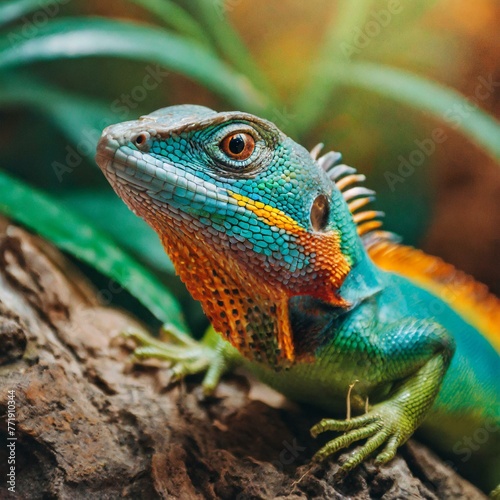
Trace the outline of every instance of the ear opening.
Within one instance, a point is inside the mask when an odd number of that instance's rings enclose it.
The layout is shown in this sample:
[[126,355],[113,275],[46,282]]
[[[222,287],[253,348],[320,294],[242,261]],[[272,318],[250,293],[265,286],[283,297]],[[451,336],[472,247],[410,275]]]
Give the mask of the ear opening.
[[330,211],[330,204],[328,198],[323,194],[319,194],[315,199],[311,207],[310,216],[310,220],[313,230],[319,232],[324,231],[327,225],[329,217]]

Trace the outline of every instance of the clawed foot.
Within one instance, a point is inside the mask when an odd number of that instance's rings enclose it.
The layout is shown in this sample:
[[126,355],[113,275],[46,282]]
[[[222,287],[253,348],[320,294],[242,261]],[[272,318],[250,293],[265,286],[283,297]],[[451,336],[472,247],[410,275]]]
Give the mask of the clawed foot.
[[133,362],[139,362],[153,358],[169,362],[173,381],[181,379],[188,375],[206,372],[203,384],[204,394],[211,394],[215,389],[222,375],[229,368],[229,358],[224,345],[220,345],[221,341],[213,330],[209,330],[201,342],[194,340],[187,334],[180,331],[171,325],[163,325],[161,332],[162,337],[165,341],[156,338],[144,332],[136,330],[131,330],[121,333],[123,337],[133,340],[137,346],[134,350],[131,357]]
[[313,438],[326,431],[346,432],[345,434],[330,441],[314,455],[313,461],[321,461],[340,450],[346,448],[355,442],[366,439],[366,443],[361,447],[353,452],[347,459],[343,461],[341,469],[344,473],[349,471],[364,461],[376,450],[384,445],[383,451],[376,456],[375,464],[380,465],[388,462],[394,457],[399,446],[407,440],[413,431],[413,426],[407,422],[401,409],[396,405],[386,403],[375,407],[364,415],[347,420],[324,419],[310,429]]

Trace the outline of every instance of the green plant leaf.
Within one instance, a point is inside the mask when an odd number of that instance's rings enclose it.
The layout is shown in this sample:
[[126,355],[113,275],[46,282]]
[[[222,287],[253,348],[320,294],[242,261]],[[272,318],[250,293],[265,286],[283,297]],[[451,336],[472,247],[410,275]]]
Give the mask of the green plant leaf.
[[0,171],[0,212],[18,221],[84,262],[90,265],[125,288],[155,315],[160,321],[172,323],[184,330],[186,329],[179,304],[169,291],[150,273],[119,248],[116,244],[81,218],[73,214],[65,207],[43,194]]
[[174,29],[179,33],[192,38],[205,45],[205,47],[210,47],[211,41],[206,35],[203,29],[193,17],[181,7],[171,0],[163,0],[160,2],[157,0],[127,0],[141,7],[151,13],[166,25]]
[[41,9],[45,6],[52,4],[52,12],[54,5],[54,0],[4,0],[0,8],[0,25],[7,24],[33,11]]
[[[466,136],[487,152],[495,159],[500,160],[500,122],[479,108],[481,98],[477,96],[466,97],[451,88],[403,70],[366,62],[355,62],[345,65],[339,65],[331,69],[331,76],[340,84],[351,86],[368,90],[411,107],[420,111],[426,111],[439,120],[446,123]],[[488,86],[493,86],[486,76],[478,80],[478,85],[482,85],[484,90],[488,91]]]
[[[33,77],[28,78],[10,73],[0,81],[0,106],[4,107],[21,106],[27,106],[37,109],[49,118],[75,147],[84,141],[86,145],[90,141],[96,144],[104,127],[125,118],[124,116],[118,117],[111,110],[109,104],[98,100],[85,97],[75,93],[64,91],[41,80]],[[88,155],[93,157],[94,150]]]
[[[108,235],[123,248],[138,256],[142,261],[160,271],[174,275],[175,271],[173,265],[166,254],[156,233],[143,221],[129,210],[123,202],[111,189],[97,191],[93,190],[66,191],[64,195],[58,199],[74,212],[84,217],[88,220],[92,220],[95,227]],[[106,217],[101,216],[106,213]]]
[[230,2],[225,2],[225,0],[195,0],[196,9],[199,13],[204,22],[205,26],[221,52],[233,66],[243,74],[247,75],[256,86],[274,99],[276,98],[275,91],[257,65],[252,55],[247,48],[238,34],[233,28],[227,17],[227,12],[231,7]]
[[361,27],[374,0],[341,0],[337,8],[331,9],[330,17],[322,47],[318,51],[316,58],[312,61],[304,87],[297,98],[295,104],[295,114],[298,118],[296,126],[300,134],[306,131],[319,119],[330,99],[333,89],[336,83],[334,71],[339,63],[349,60],[349,55],[345,51],[345,47],[351,44],[355,28]]
[[210,52],[198,44],[181,36],[172,34],[160,29],[127,22],[93,18],[66,18],[48,23],[39,29],[33,38],[21,40],[13,44],[4,41],[0,46],[0,71],[34,62],[93,56],[105,56],[139,60],[158,65],[180,73],[198,82],[243,110],[262,114],[269,104],[268,99],[254,88],[247,78],[235,72]]

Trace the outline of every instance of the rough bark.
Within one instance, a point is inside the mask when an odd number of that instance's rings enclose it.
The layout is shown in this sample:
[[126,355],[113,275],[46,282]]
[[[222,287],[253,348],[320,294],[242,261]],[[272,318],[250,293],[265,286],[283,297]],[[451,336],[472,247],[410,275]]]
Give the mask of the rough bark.
[[[368,463],[343,480],[336,479],[338,467],[334,460],[311,468],[310,459],[320,443],[309,437],[307,429],[321,416],[297,407],[276,408],[264,403],[265,391],[257,384],[237,375],[226,376],[214,398],[203,401],[196,378],[180,384],[170,384],[166,367],[129,367],[129,347],[116,335],[137,321],[125,313],[99,304],[96,291],[62,255],[45,242],[4,221],[0,225],[0,461],[4,467],[8,458],[7,404],[10,391],[15,391],[15,443],[16,493],[23,498],[229,498],[388,498],[482,498],[482,494],[455,473],[423,446],[413,442],[403,447],[398,457],[387,466],[378,468]],[[0,498],[9,495],[3,471]]]

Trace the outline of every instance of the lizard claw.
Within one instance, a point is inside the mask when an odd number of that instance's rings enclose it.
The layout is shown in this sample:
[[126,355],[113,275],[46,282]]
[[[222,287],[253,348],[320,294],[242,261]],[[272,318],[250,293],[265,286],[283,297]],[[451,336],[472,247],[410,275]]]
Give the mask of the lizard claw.
[[122,337],[133,340],[136,346],[132,353],[132,361],[139,362],[152,358],[158,359],[170,363],[173,380],[178,380],[183,378],[187,375],[199,373],[207,370],[214,358],[215,352],[211,347],[202,344],[182,333],[164,326],[162,332],[165,341],[160,340],[144,332],[136,330],[129,330],[122,333]]
[[162,329],[162,335],[165,341],[160,340],[144,332],[136,330],[130,330],[122,333],[122,337],[133,340],[136,346],[132,354],[132,361],[137,363],[150,358],[155,358],[169,363],[172,377],[171,381],[177,381],[189,375],[206,372],[203,383],[203,390],[206,395],[213,393],[223,373],[236,363],[234,348],[220,339],[214,331],[209,329],[202,341],[196,341],[187,334],[166,324]]
[[389,462],[395,455],[398,447],[408,439],[412,431],[408,432],[408,426],[404,425],[404,417],[391,405],[384,404],[374,408],[366,414],[349,420],[324,419],[310,429],[313,438],[326,431],[338,431],[346,433],[329,442],[314,455],[313,461],[322,461],[338,451],[346,448],[355,442],[366,439],[365,444],[358,448],[343,461],[341,468],[344,472],[350,471],[368,458],[372,453],[385,444],[383,451],[376,457],[375,464],[379,465]]

